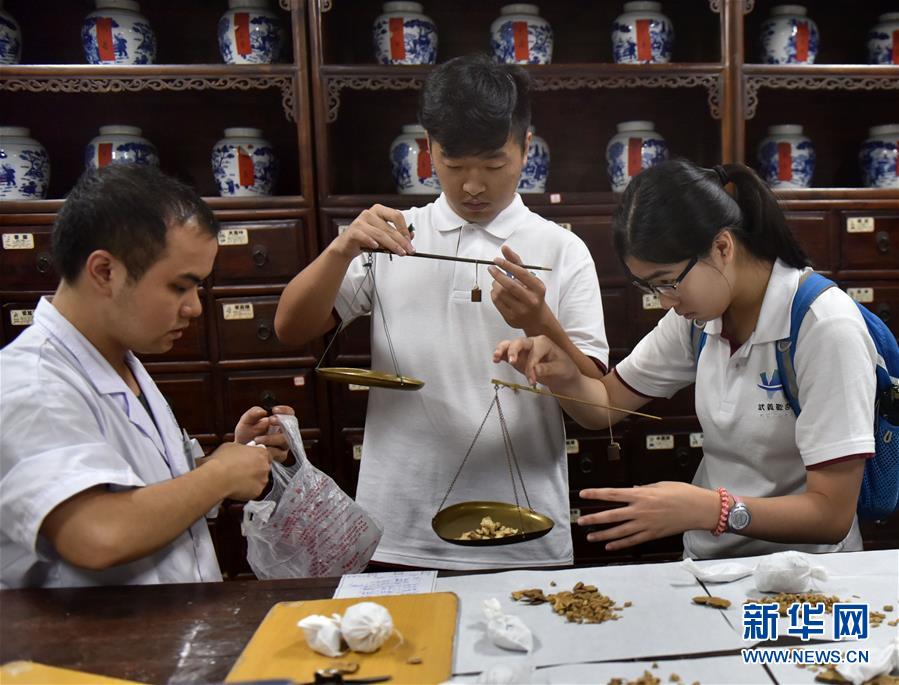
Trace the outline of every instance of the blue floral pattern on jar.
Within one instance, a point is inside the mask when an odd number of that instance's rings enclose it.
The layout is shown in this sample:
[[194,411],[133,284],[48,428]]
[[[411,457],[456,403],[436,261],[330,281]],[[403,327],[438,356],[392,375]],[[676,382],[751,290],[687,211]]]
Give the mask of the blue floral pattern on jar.
[[402,194],[415,193],[432,193],[439,194],[441,190],[440,182],[432,166],[430,175],[426,177],[419,176],[417,166],[417,155],[420,151],[412,147],[410,143],[402,141],[393,146],[391,153],[391,163],[392,175],[398,192]]
[[[611,143],[607,152],[607,170],[612,188],[616,192],[623,192],[632,177],[627,172],[627,146],[625,142],[619,140]],[[641,171],[668,159],[669,154],[667,142],[660,138],[646,137],[642,139],[641,152]]]
[[229,64],[242,63],[251,63],[266,64],[275,62],[280,56],[283,44],[283,30],[280,22],[275,18],[256,13],[249,9],[245,12],[250,15],[249,21],[250,27],[249,35],[251,51],[247,54],[241,55],[237,52],[235,42],[233,24],[235,12],[240,12],[245,10],[238,10],[227,13],[220,18],[218,25],[218,42],[221,55],[224,62]]
[[897,152],[899,145],[899,140],[891,142],[885,139],[870,139],[865,141],[860,148],[859,161],[861,167],[864,185],[870,188],[899,188],[899,164]]
[[518,192],[527,192],[540,193],[545,192],[549,172],[550,154],[548,146],[540,137],[533,136],[521,177],[518,187]]
[[6,150],[0,148],[0,200],[29,199],[42,199],[46,197],[50,172],[49,156],[43,148],[33,148],[10,153]]
[[390,44],[389,16],[383,15],[378,17],[373,26],[372,40],[376,61],[383,65],[398,65],[435,64],[437,60],[438,37],[436,25],[430,20],[411,17],[405,18],[403,25],[403,43],[406,57],[399,59],[392,58]]
[[[151,64],[155,62],[156,48],[156,41],[155,36],[150,25],[142,21],[136,21],[124,26],[112,17],[114,64]],[[88,63],[93,64],[110,63],[102,61],[97,40],[97,24],[99,19],[104,17],[88,16],[83,23],[81,36],[85,57]],[[129,38],[129,33],[137,34]]]
[[[152,166],[159,166],[157,151],[152,145],[136,142],[115,143],[111,163],[131,163]],[[90,142],[85,149],[85,166],[94,168],[98,148]]]
[[510,20],[502,23],[497,30],[491,33],[490,50],[497,62],[507,64],[525,63],[530,64],[551,64],[554,38],[552,26],[545,22],[527,22],[528,40],[528,57],[527,62],[516,60],[514,25],[515,20]]
[[[760,175],[771,188],[803,188],[810,187],[815,168],[816,156],[814,145],[809,140],[791,141],[773,139],[763,141],[760,147],[758,158]],[[784,142],[791,142],[791,180],[781,180],[779,163],[780,159],[778,144]]]
[[[780,16],[769,18],[763,22],[760,37],[763,64],[814,64],[819,48],[819,33],[816,24],[808,18]],[[807,25],[808,37],[807,60],[800,60],[797,48],[798,26],[803,23]]]
[[260,195],[265,196],[271,195],[278,174],[278,162],[273,149],[267,146],[255,147],[250,153],[253,163],[254,182],[252,186],[240,185],[240,179],[238,169],[238,147],[245,147],[241,145],[223,144],[214,147],[211,159],[213,174],[218,185],[220,195],[225,197],[232,196]]
[[20,62],[22,45],[20,28],[10,15],[0,10],[0,64],[17,64]]
[[868,32],[866,44],[869,64],[885,64],[890,65],[899,64],[899,55],[895,54],[899,51],[899,12],[893,12],[879,16],[877,24]]
[[[618,63],[641,63],[638,54],[636,27],[613,21],[612,32],[612,42],[613,62]],[[649,25],[649,32],[652,60],[642,60],[642,63],[666,63],[670,61],[672,53],[674,40],[674,30],[671,23],[653,19]]]

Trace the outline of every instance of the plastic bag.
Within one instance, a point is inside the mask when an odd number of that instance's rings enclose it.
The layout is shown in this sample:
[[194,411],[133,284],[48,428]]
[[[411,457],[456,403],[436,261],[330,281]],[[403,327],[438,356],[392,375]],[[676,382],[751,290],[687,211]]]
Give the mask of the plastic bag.
[[297,463],[286,467],[277,462],[272,463],[273,487],[263,500],[246,502],[241,532],[247,537],[248,548],[247,559],[256,576],[261,579],[338,576],[363,570],[373,554],[380,540],[382,532],[369,515],[330,479],[307,460],[296,416],[279,415],[279,421]]

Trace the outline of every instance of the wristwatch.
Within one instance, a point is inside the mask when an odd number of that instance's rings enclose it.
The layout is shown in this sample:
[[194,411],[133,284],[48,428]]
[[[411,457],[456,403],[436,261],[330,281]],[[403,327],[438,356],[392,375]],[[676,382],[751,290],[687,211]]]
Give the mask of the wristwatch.
[[751,522],[751,515],[747,505],[739,498],[733,495],[734,503],[729,512],[727,522],[727,531],[737,533],[743,531]]

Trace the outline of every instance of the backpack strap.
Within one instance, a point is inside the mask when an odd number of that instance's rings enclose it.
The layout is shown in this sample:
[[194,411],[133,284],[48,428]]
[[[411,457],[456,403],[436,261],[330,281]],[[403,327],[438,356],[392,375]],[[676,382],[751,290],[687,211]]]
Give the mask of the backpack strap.
[[694,362],[698,364],[699,355],[706,344],[707,334],[704,330],[705,322],[694,321],[688,322],[690,325],[690,333]]
[[799,284],[791,306],[790,317],[790,333],[788,338],[781,339],[776,342],[776,358],[779,378],[781,382],[786,400],[796,415],[800,414],[799,392],[794,361],[798,334],[805,315],[811,305],[823,291],[837,286],[834,282],[814,272],[807,272],[800,277]]

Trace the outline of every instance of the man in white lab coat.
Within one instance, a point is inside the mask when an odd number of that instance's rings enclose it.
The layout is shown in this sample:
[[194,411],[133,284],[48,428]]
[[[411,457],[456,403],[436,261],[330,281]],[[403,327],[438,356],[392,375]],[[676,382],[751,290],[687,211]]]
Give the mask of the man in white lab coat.
[[[249,499],[258,496],[267,483],[271,460],[287,458],[283,434],[266,435],[274,420],[259,406],[245,412],[235,430],[235,442],[222,445],[207,459],[179,427],[165,399],[135,355],[165,353],[202,309],[197,288],[211,271],[217,250],[217,223],[211,211],[191,189],[153,169],[134,165],[115,165],[83,175],[60,210],[53,234],[53,257],[62,278],[54,297],[40,300],[32,325],[0,353],[0,588],[191,582],[222,580],[204,515],[224,498]],[[264,449],[239,444],[251,441],[268,446]],[[292,413],[287,406],[275,410]]]

